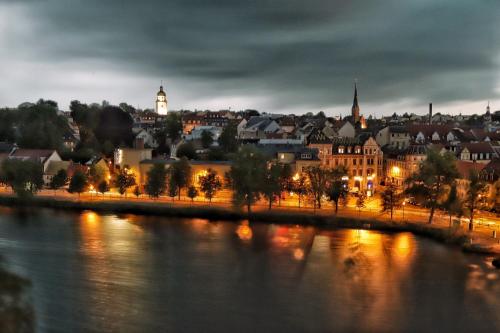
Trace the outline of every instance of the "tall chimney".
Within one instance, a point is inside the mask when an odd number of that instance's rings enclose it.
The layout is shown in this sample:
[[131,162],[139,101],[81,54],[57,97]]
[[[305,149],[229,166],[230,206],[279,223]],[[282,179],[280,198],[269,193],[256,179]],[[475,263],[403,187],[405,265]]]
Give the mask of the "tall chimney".
[[137,138],[139,137],[135,138],[134,143],[134,148],[137,149],[144,149],[144,139],[142,138]]
[[432,103],[429,103],[429,119],[428,123],[431,124],[432,122]]

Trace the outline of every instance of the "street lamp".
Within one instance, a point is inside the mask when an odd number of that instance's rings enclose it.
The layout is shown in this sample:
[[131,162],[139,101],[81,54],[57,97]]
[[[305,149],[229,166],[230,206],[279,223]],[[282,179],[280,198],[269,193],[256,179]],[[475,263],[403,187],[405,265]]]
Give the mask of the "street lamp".
[[403,209],[403,222],[405,218],[404,216],[405,212],[406,197],[403,201],[402,205]]

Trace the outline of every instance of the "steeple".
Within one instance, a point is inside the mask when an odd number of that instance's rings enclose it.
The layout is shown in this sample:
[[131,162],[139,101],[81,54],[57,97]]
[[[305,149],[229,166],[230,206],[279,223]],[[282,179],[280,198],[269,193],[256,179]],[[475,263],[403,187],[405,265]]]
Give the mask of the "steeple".
[[157,94],[157,97],[155,103],[155,108],[156,112],[160,115],[166,115],[167,113],[167,105],[168,101],[167,100],[165,91],[163,89],[163,85],[161,85],[159,90]]
[[486,110],[486,114],[489,115],[490,113],[490,103],[489,100],[487,106]]
[[360,110],[359,106],[358,101],[357,84],[355,80],[355,83],[354,88],[355,88],[354,93],[353,103],[351,112],[352,116],[352,119],[355,124],[359,122],[360,118]]

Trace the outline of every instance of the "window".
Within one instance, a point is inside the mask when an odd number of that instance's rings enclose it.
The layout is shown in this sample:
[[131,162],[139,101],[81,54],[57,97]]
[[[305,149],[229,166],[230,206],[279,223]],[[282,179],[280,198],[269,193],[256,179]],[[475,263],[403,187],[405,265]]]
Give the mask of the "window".
[[310,153],[302,153],[301,155],[301,159],[311,159],[311,157],[312,157]]
[[351,146],[347,147],[347,153],[349,153],[350,155],[351,151],[351,147],[349,147]]
[[347,159],[344,159],[344,166],[347,166],[348,162],[347,163]]
[[345,153],[344,152],[344,147],[339,147],[338,149],[338,153],[341,154]]
[[356,165],[357,163],[356,164],[357,160],[356,158],[354,159],[353,160],[353,165]]

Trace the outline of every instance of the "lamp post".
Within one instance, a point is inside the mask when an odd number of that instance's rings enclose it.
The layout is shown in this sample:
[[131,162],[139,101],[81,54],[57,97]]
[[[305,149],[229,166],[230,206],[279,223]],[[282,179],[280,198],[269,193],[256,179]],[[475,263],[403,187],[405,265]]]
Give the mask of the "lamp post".
[[405,216],[404,218],[405,210],[406,199],[404,199],[402,203],[403,211],[403,222],[405,218]]

